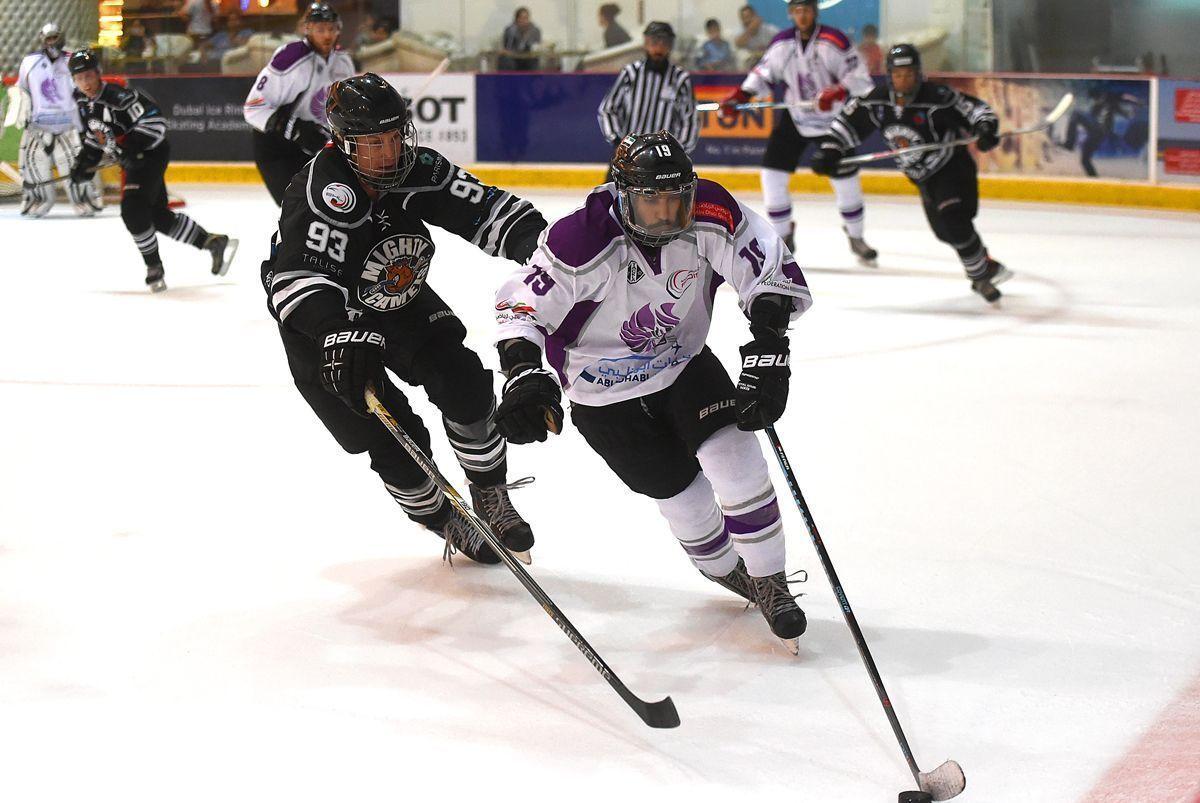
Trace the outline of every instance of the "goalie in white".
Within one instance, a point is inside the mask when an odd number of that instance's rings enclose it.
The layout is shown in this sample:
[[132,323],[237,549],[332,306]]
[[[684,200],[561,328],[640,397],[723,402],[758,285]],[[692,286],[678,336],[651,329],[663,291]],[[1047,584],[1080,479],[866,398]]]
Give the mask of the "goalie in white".
[[[56,166],[60,177],[68,176],[80,146],[81,119],[73,96],[74,86],[67,65],[69,54],[63,50],[63,33],[56,23],[47,23],[40,31],[41,48],[25,57],[20,65],[17,85],[20,93],[21,105],[20,119],[24,128],[19,147],[18,165],[23,184],[21,215],[43,217],[52,209],[56,200],[55,185],[45,183],[54,178],[53,171]],[[88,182],[70,182],[67,186],[68,195],[78,214],[90,217],[103,208],[98,179]]]
[[[572,401],[572,421],[588,443],[631,490],[654,499],[684,551],[704,575],[760,607],[772,631],[794,651],[807,623],[786,585],[784,531],[765,459],[753,432],[776,422],[784,410],[790,377],[787,324],[811,305],[811,295],[799,268],[773,228],[714,182],[698,179],[683,147],[670,133],[626,136],[619,144],[611,164],[615,181],[593,190],[583,207],[546,228],[531,259],[500,288],[497,306],[501,366],[508,377],[495,417],[497,429],[513,444],[541,440],[562,425],[559,383]],[[707,344],[716,289],[728,282],[749,319],[753,341],[742,347],[743,367],[737,387]],[[555,373],[541,368],[543,351]]]

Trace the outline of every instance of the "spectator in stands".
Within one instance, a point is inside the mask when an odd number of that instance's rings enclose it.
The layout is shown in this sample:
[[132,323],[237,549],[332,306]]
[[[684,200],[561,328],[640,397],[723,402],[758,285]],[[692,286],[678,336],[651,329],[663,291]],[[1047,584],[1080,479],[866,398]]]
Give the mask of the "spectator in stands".
[[541,30],[531,22],[530,11],[525,7],[520,7],[515,10],[513,23],[506,27],[503,33],[502,53],[499,59],[499,70],[530,71],[538,68],[538,57],[528,55],[541,41]]
[[373,11],[368,11],[363,14],[362,18],[355,41],[355,48],[374,43],[373,33],[378,22],[378,17]]
[[235,7],[225,18],[224,28],[213,35],[202,47],[205,57],[220,61],[222,55],[229,50],[247,43],[254,31],[246,27],[240,11]]
[[599,23],[604,33],[604,47],[609,48],[630,42],[632,38],[625,29],[615,21],[621,10],[619,5],[615,3],[607,3],[600,6],[598,11],[599,17]]
[[183,0],[177,13],[177,15],[188,19],[186,32],[198,46],[212,35],[215,10],[213,0]]
[[739,11],[739,15],[743,28],[742,33],[735,37],[735,45],[739,48],[749,51],[748,67],[755,65],[780,29],[764,20],[751,5],[744,5]]
[[121,49],[127,59],[141,59],[147,55],[148,46],[151,40],[148,38],[145,26],[141,19],[135,18],[129,21],[128,25],[125,29],[121,45]]
[[695,62],[697,69],[705,71],[734,71],[735,65],[732,49],[729,43],[721,37],[721,29],[719,21],[714,18],[706,20],[705,28],[707,39],[702,45]]
[[858,48],[870,75],[880,75],[884,73],[884,53],[878,42],[878,28],[872,24],[865,24],[862,29],[862,40]]

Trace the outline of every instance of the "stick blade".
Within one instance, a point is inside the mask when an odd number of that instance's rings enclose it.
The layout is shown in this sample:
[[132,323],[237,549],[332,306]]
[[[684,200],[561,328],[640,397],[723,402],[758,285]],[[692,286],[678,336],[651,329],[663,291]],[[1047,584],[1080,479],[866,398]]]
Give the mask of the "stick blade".
[[661,729],[674,728],[680,726],[680,718],[672,700],[669,696],[659,701],[647,703],[641,700],[639,705],[633,706],[635,711],[648,726]]
[[1074,97],[1073,93],[1067,92],[1056,106],[1045,119],[1046,125],[1052,125],[1060,119],[1070,109],[1074,102]]
[[965,775],[960,765],[955,760],[948,760],[929,772],[919,773],[918,779],[921,790],[931,795],[935,801],[944,801],[955,797],[964,791],[966,783]]

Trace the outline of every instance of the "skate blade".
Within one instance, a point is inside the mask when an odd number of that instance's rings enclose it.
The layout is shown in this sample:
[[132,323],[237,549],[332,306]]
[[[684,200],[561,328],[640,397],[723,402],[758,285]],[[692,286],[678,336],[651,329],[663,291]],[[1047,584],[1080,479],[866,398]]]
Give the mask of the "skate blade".
[[525,565],[531,565],[532,563],[531,555],[529,550],[519,551],[509,550],[512,555]]
[[214,275],[223,276],[227,274],[231,264],[239,246],[239,240],[234,238],[230,238],[227,243],[223,256],[222,263]]
[[1002,267],[990,281],[993,286],[997,286],[1010,279],[1013,277],[1013,273],[1006,268]]
[[152,293],[159,293],[164,291],[168,288],[164,280],[159,280],[147,285]]
[[794,656],[799,656],[799,639],[798,638],[784,639],[780,639],[780,640],[788,651]]

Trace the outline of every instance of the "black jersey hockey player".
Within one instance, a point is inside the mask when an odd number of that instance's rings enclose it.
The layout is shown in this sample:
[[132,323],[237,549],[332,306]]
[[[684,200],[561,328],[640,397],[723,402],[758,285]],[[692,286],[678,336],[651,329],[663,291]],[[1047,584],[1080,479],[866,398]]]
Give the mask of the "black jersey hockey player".
[[421,386],[442,414],[446,434],[469,480],[473,506],[514,554],[527,561],[534,534],[508,500],[506,444],[492,423],[496,405],[491,374],[463,343],[466,331],[458,317],[425,281],[436,251],[427,224],[437,226],[466,239],[487,254],[524,262],[533,251],[546,220],[526,201],[480,181],[433,150],[418,146],[408,101],[379,76],[368,73],[332,85],[327,108],[333,139],[291,182],[284,196],[278,234],[269,260],[263,263],[262,280],[299,392],[342,447],[351,454],[369,453],[372,467],[406,514],[476,561],[496,564],[498,557],[365,406],[364,389],[372,384],[405,431],[429,454],[431,437],[398,388],[385,378],[385,366],[408,384]]
[[[509,279],[497,294],[498,348],[507,379],[496,420],[501,432],[514,444],[542,440],[561,423],[560,383],[571,400],[572,420],[588,443],[632,491],[653,498],[686,554],[704,575],[759,605],[773,633],[794,651],[807,623],[786,585],[783,522],[755,431],[774,423],[784,411],[790,374],[787,325],[812,304],[804,277],[775,230],[716,183],[697,178],[687,152],[669,132],[662,132],[623,138],[611,162],[615,181],[593,190],[583,207],[547,228],[532,259]],[[743,368],[737,387],[706,344],[716,290],[728,282],[749,318],[753,340],[742,348]],[[554,372],[542,368],[543,353]]]
[[[862,98],[852,99],[832,123],[831,132],[814,161],[813,170],[819,174],[834,175],[845,152],[860,144],[870,131],[878,129],[892,148],[951,141],[967,135],[977,136],[977,148],[986,152],[998,145],[998,118],[986,102],[923,78],[919,51],[910,44],[893,46],[887,56],[889,83]],[[927,219],[936,237],[956,249],[974,291],[991,303],[1002,296],[996,286],[1011,277],[1010,272],[990,256],[973,224],[978,208],[977,165],[965,146],[958,146],[899,156],[900,167],[919,189]]]
[[71,172],[72,182],[90,182],[105,153],[117,160],[125,171],[120,208],[122,219],[142,256],[147,270],[145,282],[154,293],[166,289],[164,271],[158,249],[157,232],[210,253],[212,274],[226,274],[237,247],[237,241],[221,234],[210,234],[188,216],[170,210],[164,176],[170,159],[167,124],[155,100],[142,90],[104,81],[101,76],[99,59],[91,50],[80,50],[69,58],[69,68],[76,87],[75,95],[85,133],[82,146]]
[[328,3],[316,2],[310,5],[304,16],[304,38],[279,47],[256,78],[244,103],[244,117],[253,129],[253,150],[256,166],[275,202],[280,205],[285,190],[295,173],[322,148],[329,138],[325,112],[325,105],[331,83],[353,76],[356,71],[350,55],[338,46],[342,23],[338,14]]

